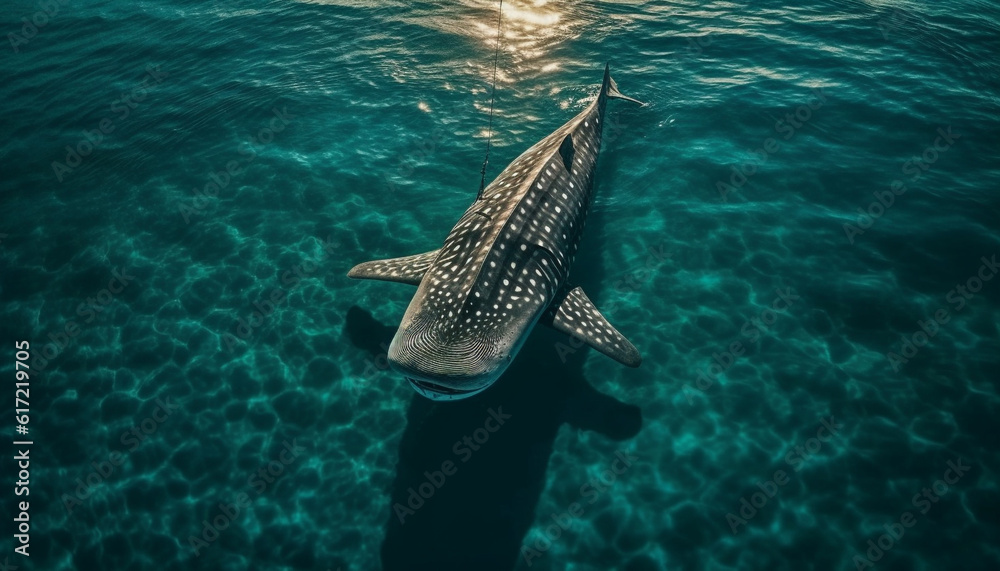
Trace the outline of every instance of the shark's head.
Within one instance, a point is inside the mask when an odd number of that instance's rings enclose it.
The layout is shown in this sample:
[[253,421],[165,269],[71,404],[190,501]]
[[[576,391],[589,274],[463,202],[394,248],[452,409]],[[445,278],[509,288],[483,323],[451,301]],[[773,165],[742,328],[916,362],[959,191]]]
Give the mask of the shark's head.
[[451,328],[439,321],[419,320],[397,330],[388,350],[388,360],[392,368],[401,374],[420,395],[435,400],[455,400],[467,398],[483,391],[493,384],[503,373],[513,358],[516,348],[502,338],[496,338],[482,330]]

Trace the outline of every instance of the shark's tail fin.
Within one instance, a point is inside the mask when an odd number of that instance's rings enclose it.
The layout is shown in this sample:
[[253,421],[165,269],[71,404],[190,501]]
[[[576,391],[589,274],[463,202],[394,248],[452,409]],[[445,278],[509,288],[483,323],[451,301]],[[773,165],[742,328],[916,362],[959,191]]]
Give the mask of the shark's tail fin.
[[621,99],[633,102],[641,105],[645,105],[645,103],[625,95],[620,92],[614,79],[610,75],[610,67],[608,63],[606,66],[602,88],[602,93],[606,93],[607,97]]

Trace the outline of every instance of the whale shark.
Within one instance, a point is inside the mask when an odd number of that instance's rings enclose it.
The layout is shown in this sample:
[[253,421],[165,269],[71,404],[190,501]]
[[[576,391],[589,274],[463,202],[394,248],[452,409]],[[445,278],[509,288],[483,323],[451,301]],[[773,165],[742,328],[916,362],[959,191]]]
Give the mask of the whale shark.
[[389,367],[401,374],[420,395],[437,401],[468,398],[489,388],[509,366],[536,324],[541,323],[572,336],[626,366],[638,368],[642,359],[636,347],[603,317],[582,289],[567,282],[593,198],[593,183],[608,98],[643,103],[621,93],[606,64],[601,89],[596,99],[573,118],[520,155],[482,190],[449,233],[440,249],[404,257],[364,262],[353,267],[347,277],[404,283],[418,286],[388,348]]

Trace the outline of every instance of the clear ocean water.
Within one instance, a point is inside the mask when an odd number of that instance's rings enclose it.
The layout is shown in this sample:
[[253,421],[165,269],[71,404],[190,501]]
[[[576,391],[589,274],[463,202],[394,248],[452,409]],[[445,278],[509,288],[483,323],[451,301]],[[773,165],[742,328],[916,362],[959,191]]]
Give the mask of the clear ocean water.
[[[214,569],[335,570],[983,570],[1000,568],[998,471],[1000,318],[1000,145],[1000,5],[980,0],[747,2],[505,1],[489,177],[594,100],[607,62],[622,91],[647,103],[610,102],[596,178],[597,197],[572,277],[643,354],[642,366],[631,370],[548,329],[537,328],[503,379],[471,400],[433,404],[386,367],[385,349],[415,288],[345,277],[357,262],[435,250],[476,195],[486,142],[497,2],[191,1],[12,0],[2,7],[0,182],[0,311],[4,383],[15,393],[17,342],[29,341],[30,406],[5,396],[3,433],[30,440],[30,483],[17,485],[22,444],[3,446],[3,563],[24,570]],[[28,406],[28,434],[16,434],[16,409]],[[16,530],[26,500],[30,532]]]

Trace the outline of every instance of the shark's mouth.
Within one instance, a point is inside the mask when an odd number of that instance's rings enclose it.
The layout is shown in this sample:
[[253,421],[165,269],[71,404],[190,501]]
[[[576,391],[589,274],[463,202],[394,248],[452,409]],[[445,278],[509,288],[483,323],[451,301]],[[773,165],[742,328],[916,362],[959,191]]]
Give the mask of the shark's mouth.
[[450,400],[461,399],[472,395],[482,391],[485,387],[468,390],[456,389],[440,385],[430,382],[416,379],[409,377],[405,377],[407,381],[412,385],[417,392],[426,397],[438,400]]

